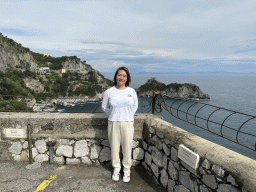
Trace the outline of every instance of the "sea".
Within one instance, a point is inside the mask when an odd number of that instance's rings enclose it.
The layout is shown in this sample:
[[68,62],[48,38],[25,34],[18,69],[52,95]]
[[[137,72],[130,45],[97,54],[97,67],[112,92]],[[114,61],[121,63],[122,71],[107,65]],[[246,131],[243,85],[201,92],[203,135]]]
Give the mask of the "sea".
[[[256,74],[156,74],[147,74],[145,75],[131,75],[131,82],[130,87],[137,88],[145,83],[150,77],[156,77],[156,80],[166,84],[175,83],[188,83],[197,84],[203,93],[209,94],[210,99],[206,100],[195,100],[200,103],[193,104],[195,101],[188,101],[184,102],[179,100],[175,100],[166,98],[166,103],[168,108],[172,106],[171,112],[175,115],[177,115],[177,108],[179,107],[178,117],[186,119],[203,127],[207,127],[211,130],[255,149],[256,145],[256,118],[252,115],[256,115],[256,101],[255,97],[256,93],[255,85],[256,79]],[[218,144],[250,158],[256,160],[256,151],[231,141],[215,134],[204,129],[181,120],[171,115],[164,107],[161,113],[154,112],[163,117],[166,121],[198,136]],[[81,112],[102,112],[100,105],[102,103],[88,103],[85,105],[81,104],[70,108],[64,108],[62,112],[66,112],[79,110]],[[139,98],[139,105],[145,105],[146,109],[150,106],[150,102],[152,98]],[[139,109],[136,113],[145,112],[152,113],[152,110],[146,110]],[[106,78],[113,80],[113,75],[105,75]],[[158,96],[158,101],[164,105],[163,100]],[[215,110],[219,108],[213,107],[215,106],[222,108],[216,111]],[[211,104],[209,105],[204,105],[204,103]],[[249,114],[253,116],[247,116],[246,114]],[[196,118],[191,115],[197,115]],[[187,116],[185,112],[188,112]],[[207,124],[208,117],[209,119]]]

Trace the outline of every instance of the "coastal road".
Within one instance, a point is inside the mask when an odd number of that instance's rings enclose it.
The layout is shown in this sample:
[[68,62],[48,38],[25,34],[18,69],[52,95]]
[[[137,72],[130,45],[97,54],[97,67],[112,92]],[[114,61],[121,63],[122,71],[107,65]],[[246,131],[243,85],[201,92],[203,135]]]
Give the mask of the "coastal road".
[[13,191],[18,192],[36,192],[40,191],[49,192],[85,192],[114,191],[118,192],[129,191],[140,192],[145,191],[150,192],[157,191],[161,192],[167,191],[161,187],[160,187],[151,175],[141,166],[131,168],[131,181],[128,183],[124,183],[121,176],[119,181],[115,182],[111,180],[112,169],[110,164],[101,166],[69,165],[52,165],[45,163],[40,164],[36,163],[30,165],[28,162],[19,162],[9,161],[7,162],[0,162],[0,192],[9,192]]

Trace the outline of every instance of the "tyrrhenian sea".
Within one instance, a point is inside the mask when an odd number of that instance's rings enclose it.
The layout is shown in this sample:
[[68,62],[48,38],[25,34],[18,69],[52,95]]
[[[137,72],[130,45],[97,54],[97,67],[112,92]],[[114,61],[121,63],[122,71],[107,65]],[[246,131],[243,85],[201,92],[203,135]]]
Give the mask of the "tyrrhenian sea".
[[[256,115],[256,101],[255,97],[256,93],[256,75],[248,74],[211,74],[189,75],[175,75],[171,74],[169,75],[164,74],[164,75],[131,75],[132,83],[129,85],[134,88],[137,88],[146,82],[146,80],[154,76],[157,80],[166,84],[173,83],[190,83],[198,85],[203,92],[209,94],[211,100],[202,100],[200,101],[221,107],[253,115]],[[159,114],[167,121],[194,134],[216,143],[232,150],[256,160],[256,151],[247,148],[209,132],[203,129],[178,119],[172,116],[165,110]],[[249,117],[237,114],[234,114],[229,117],[225,124],[223,124],[235,129],[235,131],[230,130],[223,127],[222,134],[236,140],[236,131]],[[250,146],[254,148],[256,143],[256,137],[248,136],[239,133],[238,141]],[[252,134],[256,135],[256,118],[244,124],[241,130]],[[231,113],[229,112],[220,111],[211,116],[211,120],[215,121],[221,124],[226,117]],[[209,110],[214,110],[212,109],[203,108],[198,115],[209,117]],[[220,133],[220,129],[221,125],[217,126],[212,125],[209,122],[209,128],[214,131]],[[203,105],[199,105],[197,109],[194,105],[190,110],[190,112],[194,113]],[[104,76],[112,80],[113,80],[113,76]],[[206,127],[206,123],[202,121],[202,125]],[[187,118],[193,122],[194,118]],[[185,116],[180,113],[181,117],[185,118]],[[197,123],[200,124],[200,120],[197,119]]]

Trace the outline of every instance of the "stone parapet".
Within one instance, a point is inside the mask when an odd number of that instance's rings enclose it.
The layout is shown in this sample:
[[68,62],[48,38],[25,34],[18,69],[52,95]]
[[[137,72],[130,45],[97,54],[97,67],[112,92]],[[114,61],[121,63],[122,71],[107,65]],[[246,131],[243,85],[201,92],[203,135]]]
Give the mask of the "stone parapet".
[[[213,191],[222,192],[226,191],[245,192],[256,192],[256,161],[216,144],[197,136],[167,122],[161,116],[144,113],[145,114],[136,114],[134,123],[135,131],[133,145],[132,156],[133,166],[141,165],[153,175],[159,183],[169,191],[176,191],[208,192]],[[0,113],[0,120],[1,137],[0,146],[0,160],[13,160],[18,161],[27,160],[28,148],[27,138],[10,138],[6,137],[6,129],[22,129],[27,132],[27,125],[31,125],[32,135],[32,156],[34,161],[43,162],[49,160],[49,148],[46,143],[53,140],[55,141],[53,158],[55,163],[62,164],[76,164],[81,163],[98,165],[102,163],[111,163],[109,143],[107,139],[107,117],[105,114],[63,113]],[[181,144],[195,153],[199,155],[199,167],[195,170],[178,157],[179,147]]]

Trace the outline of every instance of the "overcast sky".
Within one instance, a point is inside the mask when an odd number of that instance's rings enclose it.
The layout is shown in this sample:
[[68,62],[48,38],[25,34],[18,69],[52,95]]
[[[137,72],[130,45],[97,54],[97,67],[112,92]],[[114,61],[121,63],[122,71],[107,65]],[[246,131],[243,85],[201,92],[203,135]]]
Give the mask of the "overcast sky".
[[95,69],[104,74],[112,73],[120,66],[126,66],[132,74],[141,73],[187,73],[200,72],[207,73],[212,72],[216,73],[223,72],[256,73],[256,1],[252,0],[146,0],[91,0],[49,1],[29,0],[25,1],[11,0],[0,0],[0,32],[33,51],[41,53],[45,52],[55,57],[75,55],[89,64]]

